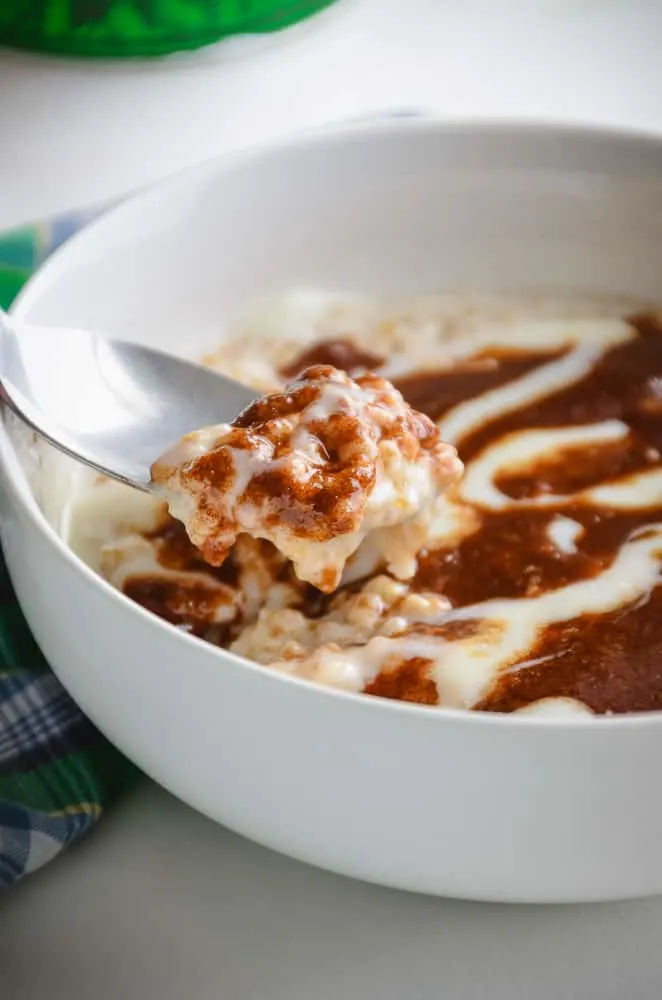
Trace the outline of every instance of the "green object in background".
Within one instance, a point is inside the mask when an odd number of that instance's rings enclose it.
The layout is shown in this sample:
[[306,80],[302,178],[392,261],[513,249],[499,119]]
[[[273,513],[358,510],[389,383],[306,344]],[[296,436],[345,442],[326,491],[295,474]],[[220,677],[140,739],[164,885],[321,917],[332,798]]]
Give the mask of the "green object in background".
[[0,238],[0,307],[7,309],[22,286],[41,261],[43,246],[42,233],[39,226],[30,226],[4,234]]
[[43,52],[92,57],[129,57],[162,55],[181,50],[197,48],[234,35],[272,32],[293,24],[331,5],[335,0],[0,0],[0,44]]

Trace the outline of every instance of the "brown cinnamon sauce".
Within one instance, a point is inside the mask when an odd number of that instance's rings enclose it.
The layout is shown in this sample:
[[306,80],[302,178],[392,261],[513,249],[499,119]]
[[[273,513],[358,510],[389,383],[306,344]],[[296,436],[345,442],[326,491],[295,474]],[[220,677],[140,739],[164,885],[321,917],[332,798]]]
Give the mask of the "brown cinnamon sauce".
[[452,408],[460,403],[488,392],[525,375],[542,365],[559,358],[563,352],[555,351],[527,353],[519,351],[508,352],[498,351],[460,363],[454,368],[437,372],[433,371],[401,377],[393,382],[412,408],[426,414],[436,421]]
[[428,675],[429,669],[433,665],[431,660],[421,657],[413,657],[399,663],[392,669],[385,668],[366,687],[364,693],[392,699],[410,701],[422,704],[435,705],[439,703],[439,699],[436,685],[433,679]]
[[329,365],[346,372],[350,375],[362,370],[375,370],[382,366],[386,360],[381,356],[357,345],[349,336],[318,342],[305,349],[286,365],[281,368],[279,374],[284,378],[288,380],[298,375],[306,368],[316,365]]
[[564,695],[578,699],[599,713],[619,713],[662,709],[662,588],[657,588],[645,604],[598,616],[586,615],[568,622],[558,624],[545,630],[530,658],[535,663],[516,672],[504,674],[477,709],[496,712],[510,712],[542,697]]
[[[516,499],[544,493],[568,494],[618,476],[659,465],[662,448],[662,320],[649,315],[630,319],[639,336],[609,351],[590,375],[577,384],[486,425],[463,441],[459,455],[466,460],[507,433],[525,428],[575,425],[610,419],[621,419],[633,429],[624,446],[573,451],[553,462],[540,463],[526,475],[497,479],[497,486]],[[558,513],[581,524],[585,530],[573,554],[564,554],[551,544],[545,528],[557,514],[553,509],[507,511],[485,515],[479,530],[453,549],[422,554],[415,585],[447,595],[456,607],[491,599],[531,596],[597,575],[614,560],[620,547],[634,529],[662,519],[662,496],[659,509],[636,512],[559,506]],[[489,695],[475,708],[488,711],[509,712],[544,697],[563,696],[578,698],[596,712],[628,712],[662,708],[662,590],[656,589],[647,602],[606,615],[583,617],[548,628],[525,660],[541,663],[503,674]],[[406,396],[438,419],[458,401],[452,390],[453,373],[410,377],[397,385]],[[524,365],[516,375],[504,364],[501,382],[493,375],[487,386],[484,373],[477,375],[474,387],[468,375],[463,376],[462,398],[470,398],[526,372]]]

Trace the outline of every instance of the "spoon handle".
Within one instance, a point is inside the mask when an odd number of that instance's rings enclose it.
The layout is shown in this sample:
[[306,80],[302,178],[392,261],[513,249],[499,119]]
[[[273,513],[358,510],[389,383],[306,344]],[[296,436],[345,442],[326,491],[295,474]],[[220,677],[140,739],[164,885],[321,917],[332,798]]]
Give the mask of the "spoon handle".
[[[130,460],[131,451],[116,433],[119,413],[114,394],[110,392],[102,372],[100,346],[104,340],[82,331],[52,329],[47,327],[21,325],[19,334],[9,314],[0,308],[0,402],[42,438],[61,452],[100,473],[144,491],[152,492],[149,464]],[[98,413],[106,417],[106,425],[99,425]]]

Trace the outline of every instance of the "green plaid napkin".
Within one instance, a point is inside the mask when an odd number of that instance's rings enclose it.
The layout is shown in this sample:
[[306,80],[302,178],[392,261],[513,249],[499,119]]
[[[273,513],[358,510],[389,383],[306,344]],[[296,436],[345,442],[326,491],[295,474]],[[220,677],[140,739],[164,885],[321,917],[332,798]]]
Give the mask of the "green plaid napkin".
[[[106,809],[137,775],[136,770],[86,719],[47,665],[25,622],[0,554],[0,889],[10,886],[26,874],[36,870],[92,828]],[[0,235],[0,306],[8,307],[18,290],[46,255],[90,218],[88,213]]]

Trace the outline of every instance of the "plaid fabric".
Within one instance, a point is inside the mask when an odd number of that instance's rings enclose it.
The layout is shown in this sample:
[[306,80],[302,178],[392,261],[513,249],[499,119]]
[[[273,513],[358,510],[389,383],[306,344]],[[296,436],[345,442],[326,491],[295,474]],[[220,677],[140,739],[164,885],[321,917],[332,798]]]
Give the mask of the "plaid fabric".
[[[84,716],[50,670],[32,636],[19,607],[0,554],[0,889],[9,887],[24,875],[36,870],[92,828],[107,807],[133,779],[136,770],[101,735]],[[29,227],[0,237],[0,304],[6,308],[25,281],[45,256],[89,218],[80,214],[42,226]]]

